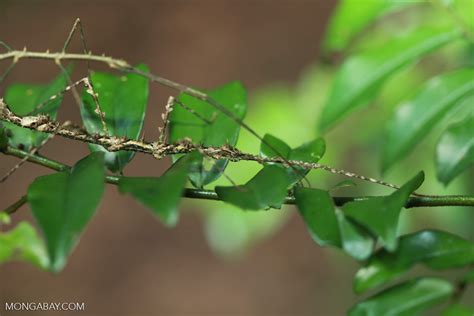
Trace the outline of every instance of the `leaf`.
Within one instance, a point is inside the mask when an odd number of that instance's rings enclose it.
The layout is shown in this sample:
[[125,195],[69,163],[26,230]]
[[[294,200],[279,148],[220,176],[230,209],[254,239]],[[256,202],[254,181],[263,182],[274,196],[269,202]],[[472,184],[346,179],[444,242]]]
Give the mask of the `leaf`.
[[474,315],[474,310],[470,307],[459,304],[452,304],[442,312],[441,316],[470,316]]
[[48,267],[49,261],[45,245],[36,233],[35,229],[27,222],[20,222],[15,228],[5,233],[0,232],[0,264],[10,261],[19,260],[30,263],[40,268],[45,269]]
[[366,0],[362,1],[358,0],[344,0],[339,2],[329,23],[328,31],[326,33],[324,44],[324,51],[340,51],[346,49],[352,39],[377,18],[398,9],[401,9],[410,5],[415,4],[415,2],[400,1],[394,0]]
[[398,190],[388,196],[382,197],[376,197],[365,200],[346,203],[342,208],[345,214],[350,217],[358,223],[370,230],[374,234],[379,237],[386,249],[393,252],[397,246],[397,233],[399,217],[401,211],[411,194],[421,185],[424,180],[424,173],[420,172]]
[[359,270],[356,274],[354,281],[354,292],[361,293],[367,290],[384,284],[400,275],[411,268],[414,264],[421,263],[432,269],[444,269],[460,267],[474,263],[474,244],[469,241],[449,233],[435,230],[425,230],[410,234],[400,237],[398,249],[393,253],[383,250],[378,251],[369,261],[367,265]]
[[[170,117],[170,126],[169,137],[171,142],[177,142],[185,139],[189,139],[196,143],[208,146],[222,146],[228,144],[234,146],[237,142],[240,129],[240,125],[231,118],[206,102],[183,93],[178,96],[179,101],[194,112],[192,112],[176,103]],[[208,95],[239,119],[242,120],[246,114],[247,106],[247,94],[245,89],[240,82],[235,81],[219,87],[208,92]],[[190,174],[190,181],[197,187],[201,187],[212,182],[220,177],[226,166],[228,161],[224,159],[219,159],[208,168],[201,161],[195,171]]]
[[445,74],[432,78],[424,85],[420,89],[415,96],[401,104],[396,110],[395,114],[387,124],[387,130],[384,143],[382,165],[383,170],[386,170],[396,162],[408,154],[429,132],[450,110],[454,109],[454,105],[463,98],[468,96],[474,93],[474,69],[461,69],[456,71]]
[[305,143],[295,148],[290,152],[289,159],[292,160],[296,160],[305,162],[314,163],[318,162],[323,156],[327,147],[323,138],[316,138],[315,140]]
[[362,53],[346,60],[337,74],[331,91],[328,99],[324,106],[320,122],[320,130],[326,131],[336,123],[356,109],[365,106],[375,97],[377,92],[388,78],[397,71],[411,64],[420,58],[438,48],[459,38],[461,34],[458,30],[454,31],[450,30],[446,31],[422,29],[412,33],[407,36],[391,41],[384,45],[383,49],[379,49]]
[[1,211],[0,214],[0,226],[1,228],[1,224],[9,224],[11,223],[11,219],[8,213],[7,213],[3,211]]
[[247,210],[259,210],[266,209],[270,207],[277,208],[281,207],[287,195],[289,187],[291,183],[291,179],[285,168],[275,165],[266,165],[250,180],[245,185],[235,186],[216,186],[215,190],[221,200]]
[[332,199],[326,190],[312,189],[300,187],[296,187],[294,192],[298,209],[308,229],[313,240],[321,246],[331,245],[332,246],[341,247],[341,240],[338,221]]
[[[130,73],[118,76],[107,73],[99,72],[93,72],[91,78],[94,90],[98,95],[98,99],[101,111],[105,114],[105,121],[108,130],[111,135],[135,140],[139,139],[142,129],[148,100],[149,88],[149,83],[147,78],[139,75]],[[85,127],[89,133],[97,133],[104,134],[103,125],[100,116],[96,111],[96,105],[92,96],[87,89],[83,89],[82,98],[84,106],[81,109],[81,114]],[[128,151],[108,152],[102,146],[91,144],[88,146],[92,152],[100,151],[105,153],[105,162],[108,169],[113,172],[120,172],[133,157],[135,153]],[[136,67],[143,72],[148,72],[148,67],[142,64]]]
[[359,261],[367,259],[371,255],[374,248],[374,241],[372,237],[364,230],[345,216],[342,210],[336,209],[336,215],[338,222],[341,240],[342,242],[342,249],[348,254],[352,257]]
[[102,153],[96,152],[81,160],[70,170],[36,178],[29,187],[27,197],[34,216],[45,236],[50,260],[50,270],[58,272],[65,266],[67,257],[78,241],[81,233],[94,214],[104,191],[104,158]]
[[399,284],[381,292],[378,294],[356,304],[348,313],[349,316],[375,315],[379,316],[386,315],[416,315],[430,307],[446,300],[451,296],[454,290],[453,286],[448,281],[438,278],[421,278],[415,280],[409,281]]
[[[274,158],[275,157],[281,157],[287,160],[294,160],[311,163],[317,163],[324,155],[326,148],[325,142],[323,138],[317,138],[309,142],[307,142],[293,149],[292,149],[284,142],[278,138],[266,133],[261,144],[260,153],[262,157]],[[294,166],[287,169],[292,178],[292,182],[295,183],[303,178],[310,170],[298,166]]]
[[285,142],[278,138],[270,134],[265,134],[262,141],[260,149],[260,156],[267,158],[282,157],[286,159],[289,159],[290,154],[292,150]]
[[441,137],[436,148],[436,162],[438,179],[446,185],[466,169],[474,163],[474,116],[471,115],[465,119],[448,127]]
[[195,152],[182,157],[167,170],[162,176],[157,178],[147,177],[121,177],[118,184],[121,193],[128,193],[132,195],[139,201],[150,209],[165,225],[174,226],[178,220],[178,211],[177,207],[182,195],[190,167],[192,161],[200,157],[199,153]]
[[[69,67],[68,74],[62,73],[49,84],[45,85],[25,84],[16,84],[9,87],[5,93],[5,101],[11,111],[20,116],[36,115],[41,114],[48,114],[52,119],[56,118],[57,111],[61,103],[63,98],[60,94],[65,88],[68,82],[67,77],[72,68]],[[37,146],[47,137],[47,134],[20,127],[8,122],[2,122],[5,128],[11,131],[11,136],[9,140],[10,145],[28,151]],[[56,96],[55,98],[48,102],[49,98]]]

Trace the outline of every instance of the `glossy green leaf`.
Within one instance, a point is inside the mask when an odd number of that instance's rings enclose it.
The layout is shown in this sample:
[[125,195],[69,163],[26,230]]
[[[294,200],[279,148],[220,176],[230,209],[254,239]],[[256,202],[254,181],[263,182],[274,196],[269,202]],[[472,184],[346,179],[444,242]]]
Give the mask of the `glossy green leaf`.
[[397,161],[401,159],[409,153],[431,130],[437,123],[441,121],[450,110],[454,109],[454,105],[463,98],[473,94],[474,92],[474,69],[461,69],[454,72],[441,75],[431,79],[410,99],[401,104],[397,109],[392,119],[388,122],[383,151],[382,169],[386,170]]
[[317,138],[309,142],[307,142],[293,149],[280,139],[270,134],[265,134],[265,135],[261,144],[260,151],[261,156],[270,158],[281,157],[290,160],[297,160],[305,162],[314,163],[318,162],[324,155],[326,149],[326,145],[323,138]]
[[449,307],[444,310],[441,314],[441,316],[473,316],[474,314],[474,309],[470,307],[464,305],[458,304],[451,304]]
[[151,177],[121,177],[118,184],[121,193],[129,193],[139,201],[150,209],[154,215],[158,217],[165,225],[174,226],[178,220],[178,205],[182,195],[192,161],[201,157],[197,152],[182,157],[167,170],[162,176],[153,178]]
[[461,267],[469,264],[474,263],[474,244],[469,241],[452,234],[445,232],[433,230],[425,230],[403,236],[400,239],[398,248],[395,252],[391,253],[385,250],[380,250],[369,260],[368,264],[357,272],[354,281],[354,289],[357,294],[367,290],[384,284],[400,275],[417,263],[421,263],[432,269],[443,269]]
[[316,138],[315,140],[305,143],[293,149],[292,150],[289,155],[289,159],[292,160],[305,161],[303,162],[315,163],[319,161],[323,156],[326,150],[326,146],[325,142],[323,138]]
[[[278,138],[266,133],[261,144],[260,151],[261,156],[270,158],[277,157],[281,157],[287,160],[294,160],[312,163],[317,163],[324,155],[326,148],[325,142],[323,138],[317,138],[309,142],[307,142],[293,149],[292,149],[284,142]],[[295,166],[291,167],[287,169],[295,183],[305,176],[310,170]]]
[[348,313],[349,316],[367,316],[402,315],[416,315],[430,307],[440,303],[448,299],[452,294],[454,290],[452,284],[445,280],[438,278],[421,278],[415,280],[409,281],[399,284],[381,292],[376,295],[356,304]]
[[254,210],[260,210],[272,207],[277,208],[281,207],[288,193],[288,189],[292,182],[291,178],[285,168],[275,165],[268,165],[263,167],[255,176],[244,185],[236,186],[216,186],[215,190],[221,200],[239,207],[243,209]]
[[441,137],[436,148],[436,162],[438,179],[445,184],[447,184],[468,167],[474,164],[474,116],[470,116],[465,119],[448,127]]
[[267,158],[282,157],[286,159],[290,159],[289,158],[292,148],[280,139],[270,134],[265,134],[262,141],[260,149],[260,155]]
[[35,230],[28,222],[20,222],[16,227],[11,230],[4,233],[0,232],[0,264],[10,261],[18,260],[31,263],[36,266],[46,270],[49,264],[49,260],[44,242],[40,239]]
[[[105,122],[108,130],[111,135],[135,140],[139,139],[142,129],[148,100],[149,88],[149,83],[147,78],[139,75],[130,73],[117,76],[108,73],[94,72],[91,76],[93,86],[95,91],[98,95],[98,99],[101,111],[105,114]],[[104,133],[104,129],[100,116],[97,112],[97,107],[92,96],[86,88],[82,93],[82,97],[84,105],[81,109],[81,114],[85,127],[89,133]],[[105,161],[107,168],[113,172],[121,172],[126,165],[133,157],[135,153],[127,151],[109,152],[102,147],[97,145],[92,144],[88,146],[93,152],[97,151],[101,151],[105,153]],[[148,72],[148,68],[144,65],[140,65],[136,67],[143,72]]]
[[[180,94],[178,99],[188,108],[193,110],[190,111],[176,102],[170,116],[170,126],[169,136],[170,142],[175,142],[186,139],[191,139],[194,143],[198,143],[208,146],[222,146],[226,144],[234,146],[237,141],[240,129],[240,125],[234,120],[211,105],[194,97],[184,94]],[[236,117],[242,121],[247,111],[247,94],[245,89],[240,82],[232,82],[207,92],[208,95],[229,111]],[[201,187],[212,182],[220,177],[227,164],[228,160],[220,159],[208,166],[204,162],[200,162],[195,172],[190,173],[190,181],[197,187]]]
[[397,246],[397,233],[399,217],[401,211],[410,196],[424,181],[424,173],[420,171],[414,178],[409,181],[398,190],[388,196],[380,197],[376,197],[365,200],[346,203],[342,208],[345,214],[357,222],[371,231],[375,235],[379,237],[383,245],[390,251],[394,251]]
[[[62,73],[50,83],[46,85],[24,84],[16,84],[9,87],[5,93],[5,102],[14,113],[20,116],[24,116],[42,114],[46,114],[55,120],[57,111],[62,101],[62,95],[60,95],[67,85],[68,82],[66,73]],[[11,131],[11,136],[9,140],[10,145],[21,148],[28,151],[34,147],[40,145],[43,140],[47,137],[47,134],[34,131],[14,125],[11,123],[2,122],[5,128]],[[54,98],[49,101],[53,96]]]
[[50,260],[50,270],[58,272],[65,266],[67,257],[78,241],[80,236],[86,225],[93,216],[102,196],[104,189],[104,158],[102,153],[98,152],[92,154],[81,160],[70,170],[49,175],[39,177],[29,186],[27,197],[34,216],[45,236]]
[[346,60],[338,72],[328,99],[323,110],[319,126],[321,130],[326,131],[336,123],[356,109],[366,105],[375,97],[379,89],[389,77],[397,71],[409,65],[425,55],[446,44],[460,38],[461,32],[449,30],[450,31],[431,30],[423,29],[412,33],[402,38],[392,40],[384,45],[383,49],[378,49],[353,56]]
[[341,210],[336,209],[336,215],[338,223],[342,245],[342,249],[348,254],[352,257],[358,260],[364,260],[368,258],[372,254],[374,247],[375,242],[371,235],[361,227],[347,218]]
[[339,226],[332,199],[326,190],[312,189],[300,187],[296,187],[294,191],[297,207],[314,241],[321,246],[329,245],[339,247],[341,246],[341,240],[339,230]]
[[416,1],[386,0],[366,0],[362,1],[358,0],[341,0],[338,4],[330,20],[324,43],[324,50],[329,51],[340,51],[346,48],[354,37],[375,20],[379,17],[394,11],[416,3]]

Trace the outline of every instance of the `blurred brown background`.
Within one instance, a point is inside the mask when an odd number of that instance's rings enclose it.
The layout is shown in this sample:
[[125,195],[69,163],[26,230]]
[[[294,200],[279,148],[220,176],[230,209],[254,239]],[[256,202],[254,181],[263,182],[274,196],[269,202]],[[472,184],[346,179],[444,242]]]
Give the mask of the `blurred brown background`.
[[[3,315],[3,302],[85,302],[87,315],[341,315],[353,301],[350,285],[351,269],[337,269],[311,240],[301,220],[295,216],[276,236],[252,249],[248,255],[235,261],[221,260],[211,253],[204,238],[200,217],[184,209],[179,225],[174,229],[166,229],[130,198],[120,196],[114,187],[109,187],[99,210],[72,256],[66,269],[58,276],[50,275],[26,264],[11,263],[0,267],[0,314]],[[76,17],[80,17],[85,27],[87,42],[92,51],[123,58],[133,63],[146,62],[155,73],[188,85],[207,88],[235,79],[241,79],[251,91],[273,81],[293,82],[304,68],[316,59],[324,27],[336,2],[325,0],[262,0],[70,1],[16,1],[0,0],[0,38],[18,50],[26,46],[31,50],[60,49]],[[0,89],[1,94],[11,82],[46,82],[59,72],[52,62],[28,61],[20,63]],[[0,207],[8,205],[24,193],[31,179],[50,172],[38,166],[26,165],[0,187]],[[56,138],[42,152],[64,162],[71,163],[87,153],[87,147]],[[157,121],[170,91],[153,85],[146,125],[146,136],[157,136]],[[126,171],[135,174],[160,174],[166,165],[138,155]],[[79,121],[78,108],[68,96],[60,117]],[[4,174],[17,160],[1,156],[0,174]],[[26,206],[14,216],[14,220],[31,219]],[[76,37],[69,49],[77,51],[82,47]],[[75,71],[77,77],[86,70],[78,64]],[[1,63],[0,69],[5,69],[8,63]]]

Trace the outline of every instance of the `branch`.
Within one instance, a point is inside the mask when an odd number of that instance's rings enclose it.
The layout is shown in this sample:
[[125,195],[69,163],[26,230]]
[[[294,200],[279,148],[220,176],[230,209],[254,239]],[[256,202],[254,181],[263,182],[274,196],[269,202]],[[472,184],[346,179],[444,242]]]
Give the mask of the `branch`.
[[[423,207],[450,206],[469,206],[474,207],[474,197],[470,196],[430,196],[424,197],[414,196],[409,198],[405,206],[406,208]],[[38,155],[39,154],[32,155],[28,152],[9,146],[3,150],[3,154],[14,156],[20,158],[25,158],[30,162],[58,171],[64,171],[70,169],[71,167],[48,158]],[[211,190],[207,190],[184,188],[183,197],[208,200],[220,200],[216,192]],[[367,200],[368,199],[373,198],[373,196],[364,196],[360,197],[332,197],[336,206],[341,206],[347,202]],[[121,177],[117,176],[107,175],[105,179],[107,183],[117,185]],[[296,204],[296,199],[290,195],[285,198],[284,204]]]
[[12,59],[15,63],[22,59],[41,59],[54,61],[57,65],[64,61],[79,61],[96,62],[108,65],[111,68],[126,72],[134,73],[145,77],[152,81],[203,100],[208,100],[208,95],[197,90],[161,77],[141,71],[131,66],[127,61],[103,55],[94,55],[90,52],[87,54],[81,54],[60,52],[52,53],[48,51],[44,52],[35,52],[27,51],[25,47],[23,51],[14,50],[10,50],[4,54],[0,54],[0,61],[5,60]]
[[[295,166],[301,167],[305,169],[321,169],[328,172],[377,184],[394,189],[398,189],[400,187],[380,180],[360,175],[320,164],[313,164],[302,162],[298,163],[282,157],[281,153],[265,140],[254,130],[230,111],[205,93],[162,77],[143,71],[132,66],[127,61],[103,55],[93,55],[91,52],[82,54],[71,54],[63,51],[54,53],[48,51],[44,52],[37,52],[27,51],[26,47],[21,51],[9,49],[6,53],[0,55],[0,61],[11,59],[14,64],[23,59],[41,59],[54,61],[56,64],[60,65],[62,61],[74,60],[103,63],[114,69],[125,72],[132,73],[142,76],[153,82],[160,84],[189,95],[204,101],[236,122],[243,128],[256,137],[276,153],[279,157],[266,162],[263,158],[254,155],[239,153],[237,158],[232,154],[236,160],[226,156],[230,150],[237,153],[235,148],[231,148],[227,146],[222,148],[225,152],[216,152],[216,148],[189,148],[191,144],[184,144],[188,149],[194,150],[198,149],[204,155],[214,159],[220,159],[215,156],[221,156],[231,161],[248,160],[253,160],[261,163],[270,162],[280,163],[290,168],[294,169],[297,173],[300,172]],[[111,137],[108,143],[102,135],[94,135],[98,138],[106,142],[108,146],[101,145],[108,150],[113,152],[116,145],[123,146],[123,150],[139,151],[153,154],[158,158],[167,155],[173,154],[173,150],[179,149],[177,145],[167,145],[155,146],[151,148],[147,145],[158,145],[142,143],[143,146],[137,146],[138,142]],[[70,133],[66,132],[62,136],[71,138]],[[415,192],[411,195],[418,196],[427,196]],[[93,142],[94,139],[79,139],[88,142]],[[189,152],[184,148],[180,149],[179,153]],[[22,127],[32,128],[27,126]]]
[[9,215],[14,213],[25,204],[27,203],[27,196],[25,195],[23,195],[19,200],[15,202],[5,209],[2,211]]
[[[110,67],[124,72],[133,73],[144,77],[153,82],[155,82],[199,99],[205,102],[221,112],[228,117],[240,125],[244,129],[253,135],[275,152],[285,163],[288,167],[293,169],[297,173],[301,172],[292,165],[290,161],[283,157],[281,153],[269,143],[253,129],[231,111],[205,93],[162,77],[141,70],[132,66],[124,60],[119,59],[115,59],[111,57],[94,55],[91,52],[83,54],[70,54],[63,51],[58,53],[42,52],[29,52],[25,47],[23,51],[10,50],[4,54],[0,54],[0,61],[6,59],[12,59],[14,65],[21,59],[27,58],[53,60],[60,68],[62,60],[80,60],[85,61],[89,64],[91,61],[105,63]],[[77,19],[70,36],[73,33],[77,23],[81,22]],[[85,44],[82,33],[82,37],[85,50]],[[396,189],[399,187],[391,186],[389,186]],[[302,178],[306,179],[304,174]],[[67,44],[70,37],[68,37]]]
[[[334,168],[318,163],[312,163],[295,160],[290,160],[280,157],[263,157],[256,155],[242,152],[236,148],[228,145],[217,147],[208,147],[196,144],[186,140],[173,144],[164,144],[160,142],[146,142],[111,136],[100,134],[91,134],[82,128],[67,122],[63,124],[51,120],[47,115],[28,116],[22,117],[18,116],[12,112],[0,97],[0,119],[18,126],[41,132],[53,134],[74,140],[99,145],[103,147],[110,152],[123,150],[124,151],[139,152],[152,155],[157,159],[161,159],[166,156],[177,154],[185,154],[196,150],[205,156],[216,160],[221,159],[225,159],[236,162],[241,161],[254,161],[261,164],[270,163],[276,163],[284,165],[286,167],[300,167],[306,170],[319,169],[335,174],[339,174],[348,177],[396,189],[400,187],[383,181],[349,172],[344,170]],[[413,195],[423,196],[418,193]]]

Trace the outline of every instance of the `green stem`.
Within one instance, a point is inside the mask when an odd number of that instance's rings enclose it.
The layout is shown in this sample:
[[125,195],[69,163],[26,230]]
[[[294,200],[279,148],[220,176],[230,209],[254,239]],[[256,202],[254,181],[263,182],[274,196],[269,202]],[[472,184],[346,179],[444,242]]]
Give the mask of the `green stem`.
[[[448,195],[443,196],[413,196],[409,198],[405,206],[406,208],[423,207],[452,206],[467,206],[474,207],[474,196]],[[8,146],[3,152],[4,154],[22,158],[26,157],[29,162],[35,163],[57,171],[64,171],[70,169],[71,167],[61,163],[37,154],[33,155],[25,151]],[[184,197],[189,198],[209,200],[220,200],[216,192],[211,190],[196,189],[186,188],[183,193]],[[348,202],[366,200],[374,197],[372,196],[362,196],[360,197],[333,197],[335,203],[338,207]],[[110,184],[117,185],[121,177],[120,176],[106,175],[106,182]],[[285,204],[296,204],[296,200],[292,195],[285,198]],[[26,197],[24,203],[26,202]]]
[[26,204],[27,200],[27,197],[28,196],[24,195],[17,201],[2,211],[5,212],[7,214],[12,214],[14,213],[25,204]]

